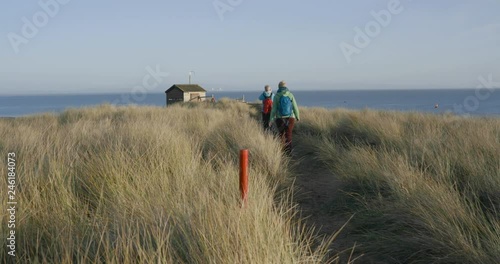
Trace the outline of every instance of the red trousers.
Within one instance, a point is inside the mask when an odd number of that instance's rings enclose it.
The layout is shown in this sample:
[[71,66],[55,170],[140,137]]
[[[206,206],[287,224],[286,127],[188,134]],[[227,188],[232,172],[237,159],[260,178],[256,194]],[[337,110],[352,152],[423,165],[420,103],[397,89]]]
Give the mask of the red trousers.
[[295,120],[295,118],[279,118],[277,119],[276,120],[276,124],[278,129],[279,135],[283,144],[285,152],[290,153],[292,149],[292,131],[294,126]]

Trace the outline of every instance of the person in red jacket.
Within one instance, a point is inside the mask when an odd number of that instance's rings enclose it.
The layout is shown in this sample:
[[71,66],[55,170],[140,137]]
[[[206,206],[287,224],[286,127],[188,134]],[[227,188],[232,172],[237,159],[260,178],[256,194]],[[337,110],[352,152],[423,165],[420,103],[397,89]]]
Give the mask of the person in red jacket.
[[272,109],[274,97],[274,95],[270,86],[266,85],[264,89],[264,91],[259,97],[259,101],[260,99],[263,103],[262,112],[262,119],[264,130],[268,130],[271,128],[270,123],[270,117]]

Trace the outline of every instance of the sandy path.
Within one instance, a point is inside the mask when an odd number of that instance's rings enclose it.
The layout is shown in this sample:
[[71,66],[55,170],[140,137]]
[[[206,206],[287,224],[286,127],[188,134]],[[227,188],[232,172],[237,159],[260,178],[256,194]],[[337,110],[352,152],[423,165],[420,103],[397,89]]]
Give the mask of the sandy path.
[[[321,237],[327,237],[332,235],[338,231],[349,219],[349,215],[341,215],[333,213],[333,208],[336,202],[340,202],[337,194],[341,191],[342,185],[341,181],[337,179],[323,163],[315,158],[316,154],[310,150],[297,138],[291,163],[293,172],[296,176],[295,183],[296,188],[295,201],[299,206],[302,216],[306,218],[306,223],[315,229]],[[335,252],[346,250],[349,252],[342,254],[341,263],[346,263],[350,252],[348,249],[353,247],[354,243],[349,237],[349,224],[340,233],[332,245],[331,249]],[[359,260],[354,263],[363,263]]]

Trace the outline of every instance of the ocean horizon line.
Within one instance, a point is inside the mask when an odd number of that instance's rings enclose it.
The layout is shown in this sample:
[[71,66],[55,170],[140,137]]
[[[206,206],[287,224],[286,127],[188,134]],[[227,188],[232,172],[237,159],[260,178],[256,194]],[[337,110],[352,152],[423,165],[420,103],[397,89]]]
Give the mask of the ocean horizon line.
[[[327,92],[336,91],[340,92],[345,91],[345,92],[362,91],[372,92],[377,91],[444,91],[442,90],[451,91],[463,91],[476,90],[479,88],[375,88],[353,89],[299,89],[291,89],[291,91],[308,92],[306,91],[315,92]],[[91,92],[59,92],[37,93],[29,93],[7,94],[0,94],[0,97],[7,97],[50,96],[68,96],[91,95],[106,95],[129,94],[133,94],[133,91],[116,91],[96,92]],[[216,90],[206,90],[207,93],[238,93],[259,92],[263,91],[263,87],[262,89],[250,89],[234,90],[230,89]],[[154,91],[156,92],[135,93],[137,94],[156,95],[165,93],[165,91]],[[491,88],[492,91],[500,90],[500,88]],[[277,88],[272,90],[277,91]]]

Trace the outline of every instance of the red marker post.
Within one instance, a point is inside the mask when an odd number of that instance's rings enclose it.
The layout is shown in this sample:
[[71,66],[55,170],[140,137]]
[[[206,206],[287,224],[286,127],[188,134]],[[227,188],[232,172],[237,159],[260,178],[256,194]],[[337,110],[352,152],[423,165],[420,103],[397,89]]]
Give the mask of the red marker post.
[[244,149],[240,150],[240,190],[242,202],[242,207],[246,204],[248,193],[248,156],[249,152],[248,149]]

